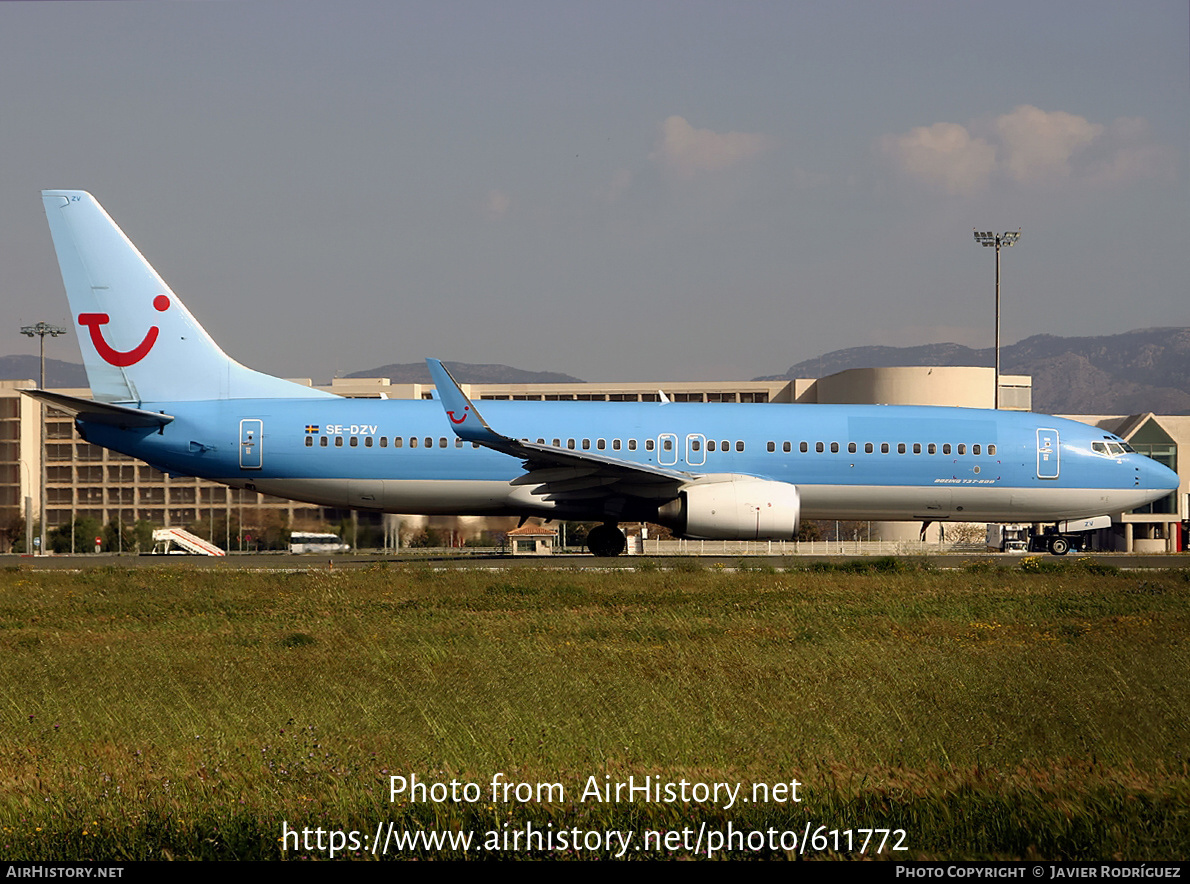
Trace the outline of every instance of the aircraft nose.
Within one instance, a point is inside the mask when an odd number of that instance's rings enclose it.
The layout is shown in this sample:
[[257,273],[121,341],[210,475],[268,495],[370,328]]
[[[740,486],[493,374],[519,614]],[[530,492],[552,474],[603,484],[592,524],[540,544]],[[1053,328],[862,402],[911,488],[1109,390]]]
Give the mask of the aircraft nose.
[[1177,473],[1165,466],[1141,454],[1139,458],[1141,465],[1141,482],[1145,487],[1170,493],[1177,490],[1181,484]]

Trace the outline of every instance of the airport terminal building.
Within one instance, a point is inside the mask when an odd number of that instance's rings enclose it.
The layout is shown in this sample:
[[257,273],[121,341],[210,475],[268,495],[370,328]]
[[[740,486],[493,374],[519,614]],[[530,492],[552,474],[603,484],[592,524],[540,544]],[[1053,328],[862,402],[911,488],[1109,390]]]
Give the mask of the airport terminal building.
[[[242,525],[245,532],[266,530],[268,526],[311,527],[342,516],[317,506],[230,488],[194,478],[172,478],[139,461],[84,442],[75,431],[71,417],[47,407],[45,454],[45,515],[48,529],[72,525],[80,518],[128,525],[142,519],[160,527],[182,527],[204,522],[212,533],[218,523],[229,536],[209,539],[235,547],[230,524]],[[734,403],[747,408],[774,403],[938,405],[993,408],[993,369],[978,367],[909,366],[850,370],[816,379],[762,381],[657,383],[461,384],[465,393],[475,400],[508,399],[550,401],[660,401]],[[1133,552],[1176,552],[1184,548],[1185,523],[1190,516],[1190,457],[1182,464],[1177,451],[1184,444],[1190,452],[1190,416],[1129,415],[1063,415],[1119,435],[1136,449],[1177,471],[1181,480],[1177,492],[1139,511],[1110,514],[1113,527],[1096,533],[1095,548]],[[27,531],[25,515],[42,513],[39,404],[19,391],[37,386],[30,381],[0,381],[0,551],[4,551]],[[393,384],[383,378],[337,379],[321,389],[352,398],[430,399],[431,384]],[[1003,374],[1000,379],[1000,408],[1031,411],[1031,378]],[[917,538],[920,523],[884,524],[879,528],[885,539]],[[90,397],[89,390],[58,390],[72,396]]]

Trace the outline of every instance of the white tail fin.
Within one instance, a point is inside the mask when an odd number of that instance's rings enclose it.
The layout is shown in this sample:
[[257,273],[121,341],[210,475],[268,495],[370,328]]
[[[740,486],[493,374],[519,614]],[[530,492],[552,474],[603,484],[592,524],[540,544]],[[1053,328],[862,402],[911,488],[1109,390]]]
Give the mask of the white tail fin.
[[251,370],[228,357],[219,347],[93,197],[84,191],[52,190],[41,193],[93,396],[99,401],[132,403],[255,398],[321,398],[333,395]]

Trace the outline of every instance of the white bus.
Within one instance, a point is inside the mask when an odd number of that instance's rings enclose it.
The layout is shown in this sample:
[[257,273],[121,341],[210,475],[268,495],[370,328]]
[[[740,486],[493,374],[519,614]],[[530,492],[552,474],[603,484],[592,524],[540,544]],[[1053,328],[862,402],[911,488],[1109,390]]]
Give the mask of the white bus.
[[344,552],[349,550],[350,546],[344,543],[338,535],[331,533],[291,532],[289,551],[296,554],[303,553],[325,553]]

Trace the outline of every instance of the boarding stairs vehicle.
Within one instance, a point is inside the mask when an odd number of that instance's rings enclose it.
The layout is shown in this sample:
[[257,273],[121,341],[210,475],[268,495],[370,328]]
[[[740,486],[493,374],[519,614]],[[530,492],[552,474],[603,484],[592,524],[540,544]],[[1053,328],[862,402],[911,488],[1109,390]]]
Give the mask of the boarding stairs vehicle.
[[225,551],[212,543],[180,528],[164,528],[154,530],[153,535],[154,546],[153,554],[184,554],[214,556],[221,557],[226,555]]

